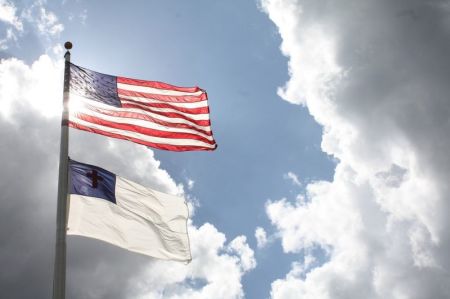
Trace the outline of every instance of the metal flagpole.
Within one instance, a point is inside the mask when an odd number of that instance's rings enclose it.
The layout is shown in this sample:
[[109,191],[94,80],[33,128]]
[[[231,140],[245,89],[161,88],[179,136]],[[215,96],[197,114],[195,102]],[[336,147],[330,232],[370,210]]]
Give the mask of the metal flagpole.
[[68,186],[68,146],[69,137],[68,120],[69,110],[68,106],[70,79],[70,53],[69,51],[72,47],[71,42],[66,42],[64,46],[67,51],[64,56],[65,60],[64,82],[63,99],[63,107],[61,128],[60,149],[59,177],[58,184],[57,215],[56,223],[57,221],[55,252],[54,268],[53,287],[53,299],[65,299],[66,263],[66,228],[67,208]]

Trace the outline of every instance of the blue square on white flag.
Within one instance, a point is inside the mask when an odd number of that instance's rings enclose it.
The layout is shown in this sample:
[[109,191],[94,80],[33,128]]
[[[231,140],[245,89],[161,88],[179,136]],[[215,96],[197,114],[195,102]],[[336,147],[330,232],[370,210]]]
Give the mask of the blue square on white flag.
[[70,172],[70,178],[71,182],[70,187],[70,194],[75,194],[98,198],[104,199],[116,204],[115,190],[116,176],[112,173],[99,167],[78,162],[73,160],[69,160]]

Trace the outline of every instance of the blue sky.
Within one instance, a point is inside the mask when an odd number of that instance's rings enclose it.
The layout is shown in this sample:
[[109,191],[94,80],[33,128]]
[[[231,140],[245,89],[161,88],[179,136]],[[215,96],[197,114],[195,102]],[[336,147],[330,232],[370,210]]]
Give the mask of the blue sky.
[[[256,241],[253,236],[257,225],[271,230],[270,223],[265,213],[265,201],[294,195],[288,191],[301,189],[283,178],[283,174],[290,171],[299,175],[301,180],[331,178],[333,171],[333,164],[320,150],[321,129],[312,119],[304,108],[293,106],[280,100],[275,91],[286,79],[286,60],[279,52],[279,37],[274,26],[259,9],[256,2],[218,2],[202,1],[193,5],[187,2],[155,3],[151,5],[142,2],[124,9],[122,3],[108,4],[108,13],[104,13],[105,7],[99,3],[95,6],[85,6],[90,15],[82,28],[66,26],[63,38],[73,41],[72,61],[98,71],[132,77],[159,80],[183,86],[199,85],[208,90],[214,134],[219,146],[217,151],[210,153],[174,153],[155,150],[155,156],[176,182],[185,183],[188,178],[195,181],[194,188],[188,192],[199,200],[200,205],[193,220],[197,226],[209,221],[230,240],[244,233],[252,247],[256,248]],[[248,273],[244,279],[244,290],[249,298],[260,298],[268,296],[271,281],[284,275],[294,257],[283,255],[280,245],[275,243],[271,248],[265,249],[260,253],[258,268]]]
[[[0,1],[0,108],[0,128],[3,189],[0,202],[4,224],[1,232],[4,269],[0,271],[0,287],[11,298],[28,297],[47,298],[51,291],[59,127],[59,106],[62,99],[62,44],[69,39],[74,44],[71,62],[102,73],[165,82],[181,86],[200,86],[208,91],[213,133],[219,146],[215,152],[169,152],[71,130],[70,155],[75,159],[100,166],[164,192],[182,193],[195,207],[190,228],[194,261],[188,266],[152,260],[97,241],[70,236],[68,244],[68,298],[445,298],[450,292],[446,286],[450,262],[446,251],[450,247],[445,212],[449,206],[446,183],[450,162],[444,156],[450,146],[446,141],[449,116],[447,62],[450,6],[444,1],[431,2],[344,1],[341,5],[324,1],[265,0],[261,1],[134,1],[125,5],[122,1]],[[257,229],[265,232],[267,241],[254,237]],[[24,190],[13,177],[32,183]],[[26,150],[32,141],[35,149],[31,155]],[[14,131],[26,135],[28,141],[18,138]],[[417,278],[423,281],[420,291],[416,289]],[[19,226],[19,233],[7,233]],[[25,282],[34,281],[25,291]],[[39,244],[35,250],[23,249]]]

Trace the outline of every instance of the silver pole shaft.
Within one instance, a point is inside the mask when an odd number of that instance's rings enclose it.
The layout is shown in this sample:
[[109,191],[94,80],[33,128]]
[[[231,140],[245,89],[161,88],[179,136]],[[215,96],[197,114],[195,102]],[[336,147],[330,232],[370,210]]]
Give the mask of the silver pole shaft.
[[63,103],[62,121],[61,125],[60,152],[59,174],[58,187],[57,212],[57,223],[54,268],[53,287],[53,299],[65,299],[66,268],[66,229],[67,209],[68,187],[68,149],[69,145],[68,112],[68,107],[70,79],[70,52],[68,51],[71,47],[71,44],[66,43],[65,64],[64,80]]

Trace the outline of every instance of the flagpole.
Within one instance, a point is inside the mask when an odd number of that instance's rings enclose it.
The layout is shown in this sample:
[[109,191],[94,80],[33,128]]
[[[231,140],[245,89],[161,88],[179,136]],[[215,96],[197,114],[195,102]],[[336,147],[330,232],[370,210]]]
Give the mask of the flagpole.
[[58,187],[57,210],[56,225],[57,223],[56,236],[54,268],[53,287],[53,299],[65,299],[66,265],[66,230],[67,208],[68,186],[68,149],[69,145],[68,112],[69,89],[70,83],[70,50],[72,46],[71,42],[66,42],[64,46],[67,51],[64,56],[65,60],[64,82],[63,99],[63,107],[61,127],[59,172]]

